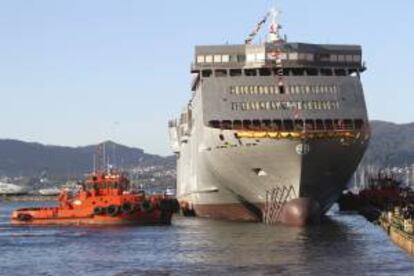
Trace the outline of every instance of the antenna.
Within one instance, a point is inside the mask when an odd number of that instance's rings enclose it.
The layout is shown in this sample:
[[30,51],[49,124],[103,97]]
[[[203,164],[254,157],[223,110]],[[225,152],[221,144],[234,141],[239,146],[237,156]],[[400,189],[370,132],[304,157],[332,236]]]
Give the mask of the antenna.
[[93,157],[93,173],[96,174],[96,152]]
[[268,42],[271,43],[276,42],[282,40],[280,33],[280,31],[282,28],[283,27],[279,24],[278,19],[282,13],[281,11],[274,8],[272,8],[269,13],[270,19],[271,21],[270,28],[268,36]]
[[105,171],[107,163],[106,165],[106,142],[103,142],[103,169],[102,167],[103,171]]

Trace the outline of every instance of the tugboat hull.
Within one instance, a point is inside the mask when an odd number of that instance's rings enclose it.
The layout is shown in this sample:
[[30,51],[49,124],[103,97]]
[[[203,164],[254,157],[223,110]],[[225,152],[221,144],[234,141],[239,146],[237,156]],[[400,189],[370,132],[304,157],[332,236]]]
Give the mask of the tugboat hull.
[[71,216],[69,212],[65,215],[55,215],[59,212],[58,208],[50,208],[48,209],[21,209],[13,212],[11,221],[12,225],[37,225],[41,226],[44,225],[171,225],[172,212],[166,212],[158,210],[155,210],[149,213],[139,212],[126,215],[120,215],[115,217],[104,215],[77,216],[74,212]]

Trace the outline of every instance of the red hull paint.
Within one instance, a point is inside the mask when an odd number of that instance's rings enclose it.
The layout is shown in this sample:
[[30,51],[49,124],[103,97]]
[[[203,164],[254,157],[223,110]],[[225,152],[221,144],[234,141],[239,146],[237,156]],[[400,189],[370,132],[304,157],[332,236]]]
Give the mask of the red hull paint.
[[[299,198],[286,203],[282,208],[278,221],[279,222],[291,226],[304,226],[313,223],[318,222],[320,218],[320,209],[318,203],[308,198]],[[261,222],[263,217],[250,211],[242,204],[211,204],[207,205],[193,205],[197,216],[215,219],[222,219],[234,221]],[[264,209],[264,204],[258,203],[253,205],[256,205],[260,211]]]

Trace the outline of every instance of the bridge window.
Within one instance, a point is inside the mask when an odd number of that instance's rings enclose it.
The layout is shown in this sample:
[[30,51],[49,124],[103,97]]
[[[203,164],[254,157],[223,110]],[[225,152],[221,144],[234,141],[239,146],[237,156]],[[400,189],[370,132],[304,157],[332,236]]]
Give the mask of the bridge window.
[[220,121],[214,120],[209,122],[209,126],[213,128],[220,128]]
[[289,53],[288,55],[288,59],[291,60],[298,60],[298,53]]
[[199,56],[197,56],[197,63],[204,63],[205,61],[205,56],[201,55]]
[[338,76],[346,76],[346,72],[345,69],[335,69],[335,75]]
[[321,75],[324,76],[332,76],[332,69],[321,69],[320,72]]
[[305,123],[306,130],[315,130],[315,124],[313,120],[306,120]]
[[244,63],[246,60],[246,56],[244,55],[237,55],[237,61],[240,63]]
[[282,121],[280,120],[273,120],[272,125],[273,129],[277,130],[281,130],[282,128]]
[[253,129],[260,130],[261,126],[261,121],[259,120],[253,120],[253,124],[251,125],[253,125]]
[[360,62],[361,60],[361,56],[359,55],[353,55],[353,61],[356,62]]
[[317,76],[318,74],[318,70],[314,68],[310,68],[306,69],[306,74],[309,76]]
[[323,62],[329,62],[331,57],[330,58],[330,54],[319,54],[319,60]]
[[287,131],[293,131],[294,129],[294,125],[292,120],[283,120],[283,129]]
[[272,121],[270,120],[263,120],[262,123],[263,128],[267,129],[268,130],[272,129]]
[[325,120],[325,128],[328,130],[333,130],[334,128],[333,121],[329,119],[327,120]]
[[246,129],[251,129],[252,125],[251,121],[249,120],[243,120],[243,128]]
[[226,77],[227,75],[227,70],[223,69],[219,69],[215,70],[215,76],[218,77]]
[[344,124],[343,120],[336,119],[335,121],[334,119],[334,129],[344,129]]
[[257,70],[255,69],[245,69],[244,72],[245,72],[245,76],[257,76]]
[[230,56],[228,55],[222,55],[222,59],[221,57],[223,63],[228,63],[230,60]]
[[222,61],[222,56],[220,55],[214,55],[214,63],[221,63]]
[[317,119],[315,122],[316,129],[319,130],[324,130],[324,125],[322,120],[321,119]]
[[260,68],[259,71],[260,76],[271,76],[271,70],[267,68]]
[[291,71],[293,76],[303,76],[305,71],[305,69],[301,68],[293,68]]
[[304,125],[303,120],[295,120],[294,130],[295,129],[297,131],[302,131],[304,127]]
[[240,69],[230,69],[230,76],[232,77],[241,76],[242,74],[242,70]]
[[306,60],[309,61],[313,61],[314,59],[314,55],[312,54],[306,54]]
[[240,120],[235,120],[233,123],[233,128],[236,129],[241,129],[243,128],[242,123],[242,121]]
[[212,74],[212,70],[203,70],[202,73],[202,77],[207,78],[211,76]]
[[211,55],[207,55],[205,58],[205,62],[208,63],[212,63],[213,61],[213,56]]
[[352,130],[354,128],[353,123],[353,121],[349,119],[347,119],[343,121],[344,128],[350,130]]
[[359,130],[360,129],[362,129],[364,125],[364,121],[360,119],[358,119],[354,121],[355,127],[355,128]]
[[232,129],[232,121],[226,120],[222,122],[222,126],[221,128],[226,130],[231,129]]

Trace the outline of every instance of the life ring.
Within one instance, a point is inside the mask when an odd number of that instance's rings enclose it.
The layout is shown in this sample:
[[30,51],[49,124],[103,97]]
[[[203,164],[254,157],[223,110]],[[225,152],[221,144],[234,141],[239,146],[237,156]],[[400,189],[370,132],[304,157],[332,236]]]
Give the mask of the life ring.
[[113,217],[117,216],[118,215],[120,210],[119,206],[113,205],[111,205],[107,207],[107,214]]
[[96,206],[93,211],[94,215],[103,215],[105,213],[105,209],[102,207]]
[[140,206],[140,209],[143,211],[148,213],[152,211],[153,208],[151,207],[153,207],[151,203],[148,201],[146,200],[142,202]]
[[126,214],[130,214],[134,211],[134,207],[131,203],[127,202],[126,202],[122,204],[121,209],[122,213]]

